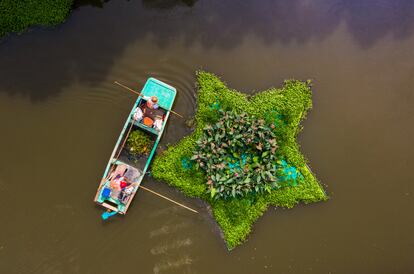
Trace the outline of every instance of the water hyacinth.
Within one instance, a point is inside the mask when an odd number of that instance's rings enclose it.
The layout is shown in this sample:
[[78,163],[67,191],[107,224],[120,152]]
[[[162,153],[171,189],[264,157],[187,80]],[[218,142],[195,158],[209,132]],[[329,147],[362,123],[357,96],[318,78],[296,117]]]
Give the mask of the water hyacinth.
[[279,180],[287,185],[295,186],[296,185],[304,179],[303,175],[298,171],[296,167],[290,166],[285,160],[284,160],[277,161],[278,165],[276,167]]
[[[266,210],[270,206],[276,206],[286,208],[291,208],[301,202],[306,204],[329,199],[315,176],[306,165],[306,159],[301,153],[296,139],[301,129],[300,121],[304,119],[308,110],[312,107],[311,92],[309,83],[293,80],[285,81],[283,87],[259,92],[252,96],[230,89],[214,74],[206,72],[197,72],[197,112],[195,116],[195,131],[176,144],[171,146],[163,153],[155,158],[152,169],[155,178],[163,181],[179,189],[188,196],[202,199],[208,203],[212,211],[214,217],[221,229],[228,248],[232,249],[243,242],[251,231],[252,225]],[[287,168],[282,167],[276,160],[269,164],[261,164],[260,169],[272,169],[271,174],[276,174],[278,188],[271,189],[271,185],[265,184],[264,194],[242,196],[237,198],[219,198],[218,189],[212,187],[216,181],[220,182],[221,177],[228,177],[227,172],[234,178],[238,179],[251,172],[261,159],[262,153],[266,151],[277,156],[281,163],[285,160]],[[277,138],[269,138],[261,143],[265,151],[259,151],[253,156],[238,146],[243,142],[248,147],[260,144],[246,132],[241,132],[241,138],[236,139],[238,129],[228,130],[227,122],[229,114],[218,132],[224,142],[215,141],[216,135],[202,137],[207,133],[203,130],[209,123],[213,127],[220,119],[222,114],[219,109],[240,113],[244,111],[257,120],[261,119],[265,120],[265,125],[272,130]],[[193,159],[194,166],[190,168],[181,161],[186,158],[197,157],[195,151],[201,146],[203,151],[209,150],[209,159],[200,161]],[[289,186],[289,181],[284,180],[295,178],[295,173],[300,184],[296,187],[282,187]],[[232,150],[237,154],[228,153],[228,159],[223,157],[222,161],[213,161],[216,154],[222,155]],[[209,176],[203,169],[208,163],[213,171]],[[216,178],[216,170],[226,170],[225,174],[217,172],[220,178]],[[232,133],[230,140],[224,140],[228,133]],[[266,148],[267,144],[272,146],[273,151]],[[250,176],[248,180],[254,183],[254,178]],[[237,185],[235,185],[235,195],[237,195]],[[233,189],[229,188],[231,197]],[[278,147],[273,147],[275,141]],[[239,174],[236,178],[234,173]],[[211,141],[206,140],[211,137]]]
[[145,133],[139,130],[134,130],[129,136],[126,143],[130,153],[135,156],[144,155],[148,155],[150,151],[151,150],[149,150],[152,144],[152,141],[149,136]]

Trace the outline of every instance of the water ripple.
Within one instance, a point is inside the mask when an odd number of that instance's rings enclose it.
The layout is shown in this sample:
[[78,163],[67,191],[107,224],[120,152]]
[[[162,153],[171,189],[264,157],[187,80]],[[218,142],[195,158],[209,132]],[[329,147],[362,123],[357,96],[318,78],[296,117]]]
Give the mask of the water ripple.
[[151,248],[150,252],[154,255],[164,254],[171,250],[180,249],[178,248],[186,247],[192,245],[192,240],[189,238],[185,238],[187,239],[181,239],[173,241],[175,242],[163,244],[155,247]]

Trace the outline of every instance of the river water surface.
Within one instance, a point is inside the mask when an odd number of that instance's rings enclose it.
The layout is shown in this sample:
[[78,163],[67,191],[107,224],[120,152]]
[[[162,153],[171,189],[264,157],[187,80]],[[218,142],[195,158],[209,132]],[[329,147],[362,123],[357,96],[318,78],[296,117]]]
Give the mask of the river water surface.
[[[55,28],[34,28],[20,35],[10,35],[0,41],[0,123],[1,127],[0,192],[1,223],[0,228],[0,273],[414,273],[414,177],[413,173],[414,103],[414,2],[406,0],[381,1],[210,1],[126,1],[118,0],[92,5],[82,1],[65,23]],[[113,85],[115,79],[139,90],[149,76],[155,77],[176,87],[179,93],[173,109],[188,118],[195,113],[195,73],[196,69],[204,69],[222,76],[229,86],[250,94],[273,86],[280,87],[284,79],[290,78],[314,80],[314,109],[310,112],[299,141],[312,169],[324,185],[331,199],[327,202],[298,206],[290,210],[271,208],[255,224],[247,242],[230,252],[226,248],[215,224],[204,205],[149,177],[143,184],[196,209],[201,213],[196,215],[144,191],[139,192],[126,217],[116,217],[105,223],[100,220],[101,210],[92,201],[99,181],[119,133],[136,97]],[[173,115],[162,140],[162,148],[190,133],[183,120]]]

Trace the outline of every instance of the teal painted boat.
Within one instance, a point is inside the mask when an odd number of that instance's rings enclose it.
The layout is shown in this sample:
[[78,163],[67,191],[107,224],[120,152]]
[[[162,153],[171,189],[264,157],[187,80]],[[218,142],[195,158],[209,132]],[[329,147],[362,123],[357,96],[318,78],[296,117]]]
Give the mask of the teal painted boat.
[[[173,87],[154,78],[149,78],[144,86],[129,115],[124,125],[108,163],[94,199],[95,202],[107,209],[111,213],[101,216],[105,219],[109,216],[117,213],[122,214],[126,213],[148,169],[161,138],[170,114],[176,95],[176,89]],[[148,135],[151,139],[153,144],[149,151],[149,155],[141,155],[138,159],[133,157],[128,148],[124,146],[126,140],[131,132],[138,130]],[[158,128],[150,127],[143,123],[143,119],[137,119],[136,113],[138,109],[142,110],[147,102],[152,96],[156,96],[158,99],[157,117],[158,121]]]

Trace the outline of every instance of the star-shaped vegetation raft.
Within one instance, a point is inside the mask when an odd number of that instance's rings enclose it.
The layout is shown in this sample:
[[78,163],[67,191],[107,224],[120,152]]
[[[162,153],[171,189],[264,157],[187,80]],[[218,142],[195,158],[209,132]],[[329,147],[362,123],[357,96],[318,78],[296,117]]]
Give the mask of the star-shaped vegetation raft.
[[196,127],[193,134],[182,139],[178,144],[171,146],[155,160],[152,166],[152,173],[154,177],[180,189],[188,196],[201,198],[210,204],[215,218],[222,230],[228,248],[232,249],[245,240],[254,222],[262,215],[269,205],[290,208],[301,202],[308,203],[326,200],[327,196],[319,183],[308,167],[296,141],[300,128],[300,123],[312,105],[310,83],[293,80],[286,80],[282,89],[272,89],[258,93],[252,97],[228,88],[218,77],[210,73],[201,71],[197,73],[198,97],[198,109],[195,116]]

